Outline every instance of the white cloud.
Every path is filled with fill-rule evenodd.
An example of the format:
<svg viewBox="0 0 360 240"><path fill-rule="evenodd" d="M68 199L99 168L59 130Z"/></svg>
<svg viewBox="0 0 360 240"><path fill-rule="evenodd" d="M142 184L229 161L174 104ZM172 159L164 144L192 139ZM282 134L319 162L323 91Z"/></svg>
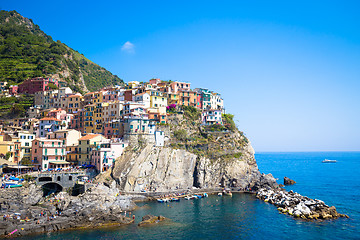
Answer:
<svg viewBox="0 0 360 240"><path fill-rule="evenodd" d="M134 43L133 45L130 41L126 41L128 42L125 42L123 46L121 48L122 51L130 53L134 53L135 51L134 47L135 49Z"/></svg>

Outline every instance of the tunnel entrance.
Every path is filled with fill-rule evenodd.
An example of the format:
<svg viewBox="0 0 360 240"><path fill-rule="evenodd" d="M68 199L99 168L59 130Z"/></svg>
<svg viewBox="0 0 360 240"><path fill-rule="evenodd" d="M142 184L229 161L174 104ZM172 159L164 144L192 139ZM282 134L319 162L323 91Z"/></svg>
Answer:
<svg viewBox="0 0 360 240"><path fill-rule="evenodd" d="M60 185L56 183L52 182L51 183L47 183L42 186L43 193L43 197L50 195L52 193L56 193L54 194L61 192L63 189L64 188Z"/></svg>

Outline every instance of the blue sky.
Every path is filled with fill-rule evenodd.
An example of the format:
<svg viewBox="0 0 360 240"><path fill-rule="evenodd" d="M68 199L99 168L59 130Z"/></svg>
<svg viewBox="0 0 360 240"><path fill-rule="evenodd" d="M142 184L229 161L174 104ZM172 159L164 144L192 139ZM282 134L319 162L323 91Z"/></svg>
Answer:
<svg viewBox="0 0 360 240"><path fill-rule="evenodd" d="M6 10L15 10L24 16L30 18L55 40L59 40L82 53L92 61L106 68L126 81L138 80L143 82L155 77L167 80L178 80L191 82L193 87L206 87L221 93L224 99L227 112L235 115L237 125L249 138L256 151L360 151L360 25L359 2L355 1L169 1L65 1L58 2L46 1L24 1L0 0L0 8Z"/></svg>

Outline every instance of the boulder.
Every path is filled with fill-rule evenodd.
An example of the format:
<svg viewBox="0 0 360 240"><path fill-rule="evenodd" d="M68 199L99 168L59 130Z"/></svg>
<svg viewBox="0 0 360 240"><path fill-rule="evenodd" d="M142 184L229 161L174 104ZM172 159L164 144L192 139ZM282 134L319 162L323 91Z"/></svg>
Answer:
<svg viewBox="0 0 360 240"><path fill-rule="evenodd" d="M284 185L292 185L296 183L295 181L287 177L284 177Z"/></svg>
<svg viewBox="0 0 360 240"><path fill-rule="evenodd" d="M33 206L40 202L43 196L43 192L41 187L34 184L31 184L29 187L29 191L28 196L23 200L25 200L25 204L31 205Z"/></svg>

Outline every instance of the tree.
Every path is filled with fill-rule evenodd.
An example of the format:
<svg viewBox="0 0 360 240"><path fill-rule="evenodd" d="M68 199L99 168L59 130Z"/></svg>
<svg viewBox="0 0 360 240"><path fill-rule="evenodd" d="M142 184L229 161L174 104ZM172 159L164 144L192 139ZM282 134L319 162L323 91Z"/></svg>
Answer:
<svg viewBox="0 0 360 240"><path fill-rule="evenodd" d="M54 90L54 89L58 89L58 88L55 84L51 83L50 83L47 85L49 89Z"/></svg>
<svg viewBox="0 0 360 240"><path fill-rule="evenodd" d="M30 158L28 157L24 158L22 158L22 160L20 162L21 165L31 165L32 163Z"/></svg>

